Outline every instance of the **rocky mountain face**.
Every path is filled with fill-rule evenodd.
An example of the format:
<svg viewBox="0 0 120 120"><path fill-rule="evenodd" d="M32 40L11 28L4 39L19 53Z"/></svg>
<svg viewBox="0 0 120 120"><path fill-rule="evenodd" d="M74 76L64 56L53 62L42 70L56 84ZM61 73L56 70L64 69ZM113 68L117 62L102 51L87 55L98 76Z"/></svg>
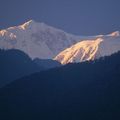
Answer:
<svg viewBox="0 0 120 120"><path fill-rule="evenodd" d="M101 57L108 56L114 53L119 51L120 49L120 34L117 30L117 32L114 32L108 35L96 36L96 38L92 40L84 40L77 43L66 49L57 55L54 59L62 63L63 64L78 62L80 62L92 60L97 59Z"/></svg>

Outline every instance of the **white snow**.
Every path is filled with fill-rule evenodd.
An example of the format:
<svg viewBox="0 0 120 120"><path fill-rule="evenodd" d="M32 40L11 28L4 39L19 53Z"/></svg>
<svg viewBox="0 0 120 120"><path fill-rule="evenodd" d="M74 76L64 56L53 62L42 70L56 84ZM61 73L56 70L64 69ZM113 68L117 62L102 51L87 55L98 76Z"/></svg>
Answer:
<svg viewBox="0 0 120 120"><path fill-rule="evenodd" d="M13 49L11 48L19 49L23 51L28 54L31 58L36 58L36 57L44 59L50 59L54 57L61 51L75 43L78 42L79 39L81 39L81 37L70 34L67 33L59 29L57 29L53 27L49 26L44 23L40 23L33 21L35 20L31 20L21 25L8 28L9 29L1 30L0 33L0 48L5 49Z"/></svg>
<svg viewBox="0 0 120 120"><path fill-rule="evenodd" d="M78 36L64 32L63 30L57 29L48 25L44 23L39 23L33 20L31 20L21 25L12 27L2 30L0 30L0 48L3 49L18 49L23 51L29 55L32 59L36 58L45 59L54 59L59 61L63 64L65 64L71 62L80 62L88 60L92 60L98 58L102 56L110 55L120 50L120 32L118 31L112 33L107 35L87 36Z"/></svg>
<svg viewBox="0 0 120 120"><path fill-rule="evenodd" d="M63 64L78 62L80 62L92 60L99 58L99 57L108 56L114 53L119 51L120 49L120 34L119 36L118 32L114 32L114 33L107 35L103 36L105 35L99 36L100 37L92 40L84 40L75 44L61 52L57 55L54 59L62 63Z"/></svg>

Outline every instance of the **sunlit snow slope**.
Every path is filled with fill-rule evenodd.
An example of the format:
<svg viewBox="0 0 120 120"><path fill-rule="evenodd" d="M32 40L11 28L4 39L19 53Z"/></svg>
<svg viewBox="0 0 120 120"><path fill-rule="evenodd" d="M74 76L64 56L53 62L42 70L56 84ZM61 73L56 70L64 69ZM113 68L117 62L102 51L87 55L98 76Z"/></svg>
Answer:
<svg viewBox="0 0 120 120"><path fill-rule="evenodd" d="M54 59L62 63L63 64L78 62L89 61L87 60L92 60L96 59L100 57L107 56L119 51L120 49L120 33L117 31L112 33L108 35L106 35L96 36L96 39L90 40L84 40L75 44L68 48L63 51L57 55Z"/></svg>

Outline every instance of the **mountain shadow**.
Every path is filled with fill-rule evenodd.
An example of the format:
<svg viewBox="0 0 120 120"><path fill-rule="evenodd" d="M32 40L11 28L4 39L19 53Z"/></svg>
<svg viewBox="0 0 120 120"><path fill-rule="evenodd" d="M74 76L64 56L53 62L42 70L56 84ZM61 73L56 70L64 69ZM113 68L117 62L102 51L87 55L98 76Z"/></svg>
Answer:
<svg viewBox="0 0 120 120"><path fill-rule="evenodd" d="M33 60L38 66L42 66L44 69L45 70L52 69L50 68L60 67L61 65L58 61L50 59L41 59L37 58Z"/></svg>
<svg viewBox="0 0 120 120"><path fill-rule="evenodd" d="M5 119L13 119L17 120L26 119L32 120L36 119L47 120L88 120L88 119L95 120L115 120L120 119L120 114L119 116L120 110L120 52L112 55L108 57L106 57L93 61L86 62L73 64L69 64L62 67L36 73L26 77L19 79L4 87L0 91L0 104L1 115Z"/></svg>

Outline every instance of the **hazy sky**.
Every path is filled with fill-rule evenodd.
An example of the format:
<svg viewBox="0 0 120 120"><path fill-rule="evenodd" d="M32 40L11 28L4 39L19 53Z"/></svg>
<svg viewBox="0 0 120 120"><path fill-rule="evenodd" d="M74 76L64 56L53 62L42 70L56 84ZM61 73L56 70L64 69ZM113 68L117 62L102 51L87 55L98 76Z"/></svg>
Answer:
<svg viewBox="0 0 120 120"><path fill-rule="evenodd" d="M55 27L60 28L68 32L81 35L86 35L105 34L113 31L120 30L120 0L0 0L0 29L6 28L10 26L17 25L21 24L30 19L34 19L36 21L40 22L44 22Z"/></svg>

